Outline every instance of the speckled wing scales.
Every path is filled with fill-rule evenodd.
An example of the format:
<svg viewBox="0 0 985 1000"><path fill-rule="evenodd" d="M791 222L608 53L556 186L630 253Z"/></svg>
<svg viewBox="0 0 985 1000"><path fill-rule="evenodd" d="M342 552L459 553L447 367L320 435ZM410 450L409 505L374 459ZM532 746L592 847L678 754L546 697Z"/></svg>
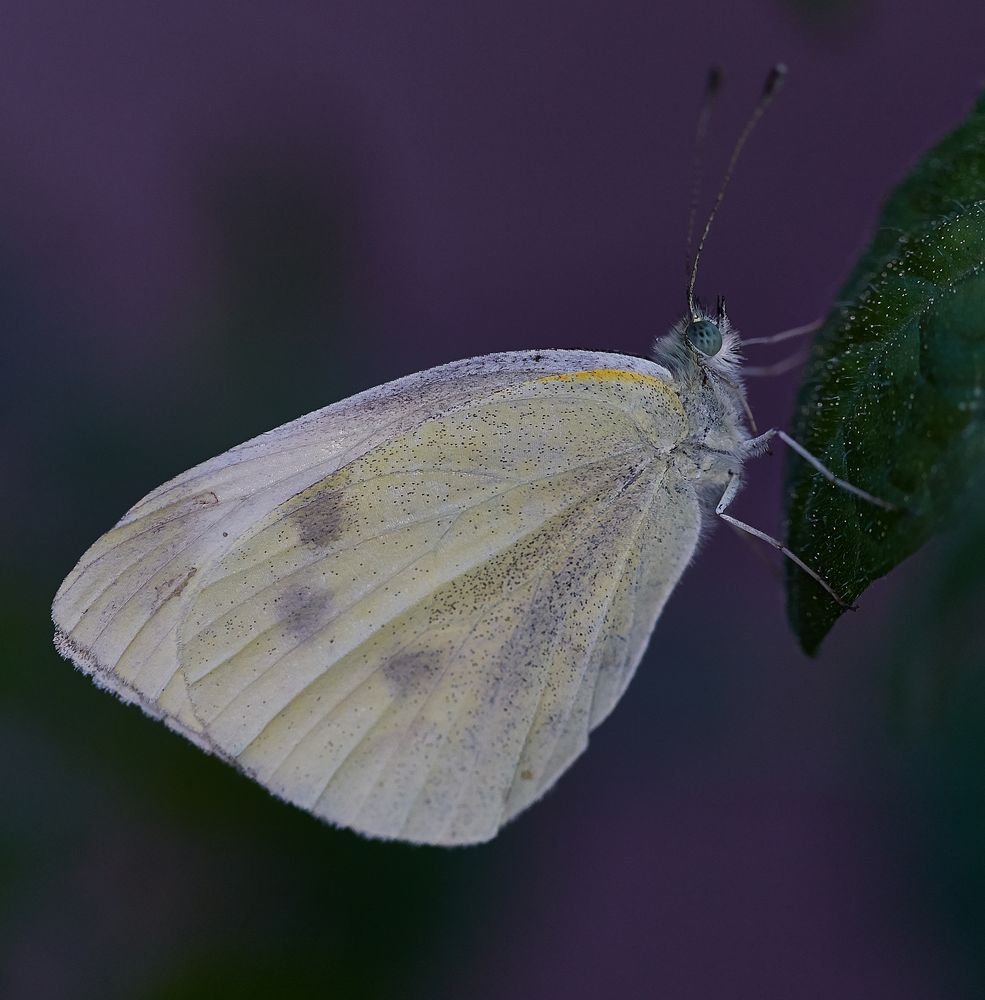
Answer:
<svg viewBox="0 0 985 1000"><path fill-rule="evenodd" d="M684 429L676 396L654 378L597 372L527 381L448 414L364 455L281 505L223 556L195 597L180 633L181 663L192 704L211 741L275 793L331 821L374 835L434 843L463 843L489 839L501 824L540 795L586 746L589 730L610 710L635 668L660 608L693 552L697 531L697 501L674 479L665 454Z"/></svg>
<svg viewBox="0 0 985 1000"><path fill-rule="evenodd" d="M481 840L543 792L584 746L588 731L611 709L635 667L663 601L690 557L697 531L697 504L663 457L683 431L683 416L664 369L640 359L584 352L547 351L486 356L410 376L308 415L204 463L152 492L89 549L61 587L53 608L58 648L101 684L252 774L276 793L326 818L375 835L445 843Z"/></svg>
<svg viewBox="0 0 985 1000"><path fill-rule="evenodd" d="M669 379L665 370L641 359L578 351L547 351L498 354L464 360L413 375L367 391L272 430L195 467L151 492L90 547L59 589L52 608L58 649L103 687L107 687L212 751L189 704L182 677L178 673L176 631L207 568L250 527L280 504L355 458L424 422L499 389L544 374L610 365Z"/></svg>

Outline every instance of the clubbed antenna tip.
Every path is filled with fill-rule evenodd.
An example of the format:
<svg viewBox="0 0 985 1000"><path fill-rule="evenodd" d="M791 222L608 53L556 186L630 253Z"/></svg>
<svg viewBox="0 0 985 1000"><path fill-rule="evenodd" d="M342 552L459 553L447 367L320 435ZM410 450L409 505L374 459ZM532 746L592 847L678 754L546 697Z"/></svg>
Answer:
<svg viewBox="0 0 985 1000"><path fill-rule="evenodd" d="M721 67L717 65L712 65L709 70L706 86L706 95L713 96L720 90L723 80L723 75Z"/></svg>
<svg viewBox="0 0 985 1000"><path fill-rule="evenodd" d="M764 97L772 98L779 90L787 74L787 66L782 63L776 63L770 70L768 74L764 85L763 92Z"/></svg>

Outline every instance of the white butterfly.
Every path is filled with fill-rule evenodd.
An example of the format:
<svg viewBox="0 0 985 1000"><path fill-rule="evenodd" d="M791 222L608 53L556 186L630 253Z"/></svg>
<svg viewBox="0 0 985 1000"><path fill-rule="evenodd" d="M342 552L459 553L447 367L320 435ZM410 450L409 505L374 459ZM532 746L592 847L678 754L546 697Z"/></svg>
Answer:
<svg viewBox="0 0 985 1000"><path fill-rule="evenodd" d="M833 481L877 503L881 502L837 479L780 431L750 434L735 334L721 305L713 318L694 305L692 269L688 313L657 345L656 361L615 354L552 350L496 354L449 364L389 383L300 418L197 466L151 493L89 549L62 585L53 605L57 649L93 679L240 769L274 793L326 820L372 836L438 844L482 842L543 794L586 747L590 731L610 713L635 671L660 612L695 550L702 529L716 514L782 549L779 543L727 514L744 462L778 434Z"/></svg>
<svg viewBox="0 0 985 1000"><path fill-rule="evenodd" d="M745 396L738 376L737 339L726 318L701 315L657 342L661 364L629 356L558 350L497 354L449 364L378 387L291 422L188 471L150 494L90 548L60 588L53 605L57 647L93 679L247 773L277 795L329 821L375 836L439 844L481 842L546 791L586 747L589 732L607 716L630 681L663 605L694 552L704 522L735 495L742 463L773 433L752 438L745 427Z"/></svg>

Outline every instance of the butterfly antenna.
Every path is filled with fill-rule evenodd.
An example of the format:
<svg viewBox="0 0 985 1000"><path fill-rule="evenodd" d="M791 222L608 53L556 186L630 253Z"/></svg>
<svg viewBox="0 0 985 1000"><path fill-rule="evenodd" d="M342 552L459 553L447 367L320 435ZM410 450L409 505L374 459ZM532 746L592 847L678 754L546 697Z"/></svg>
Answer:
<svg viewBox="0 0 985 1000"><path fill-rule="evenodd" d="M735 144L719 190L703 230L691 268L687 290L688 307L693 318L698 319L695 307L694 292L698 265L710 230L724 197L735 167L745 145L754 129L779 90L787 71L786 66L778 63L769 71L760 99L746 123Z"/></svg>
<svg viewBox="0 0 985 1000"><path fill-rule="evenodd" d="M692 183L687 230L685 261L685 276L689 277L691 270L691 253L693 242L696 214L701 191L704 145L716 98L721 87L723 79L721 68L714 64L709 70L704 94L696 125L693 150L692 173Z"/></svg>

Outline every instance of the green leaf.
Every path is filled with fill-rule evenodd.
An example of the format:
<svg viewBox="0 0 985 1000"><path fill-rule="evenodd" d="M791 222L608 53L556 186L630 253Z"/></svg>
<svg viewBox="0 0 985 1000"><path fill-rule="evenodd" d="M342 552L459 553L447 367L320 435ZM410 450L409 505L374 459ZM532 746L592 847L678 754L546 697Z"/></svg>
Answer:
<svg viewBox="0 0 985 1000"><path fill-rule="evenodd" d="M853 272L816 339L798 399L792 434L839 476L900 507L896 512L885 512L828 483L799 458L790 462L787 490L788 546L819 572L844 599L854 601L869 584L896 566L957 514L970 483L985 463L985 94L964 123L927 154L890 197L883 210L877 234ZM813 652L844 610L795 567L787 575L788 615L805 651Z"/></svg>

